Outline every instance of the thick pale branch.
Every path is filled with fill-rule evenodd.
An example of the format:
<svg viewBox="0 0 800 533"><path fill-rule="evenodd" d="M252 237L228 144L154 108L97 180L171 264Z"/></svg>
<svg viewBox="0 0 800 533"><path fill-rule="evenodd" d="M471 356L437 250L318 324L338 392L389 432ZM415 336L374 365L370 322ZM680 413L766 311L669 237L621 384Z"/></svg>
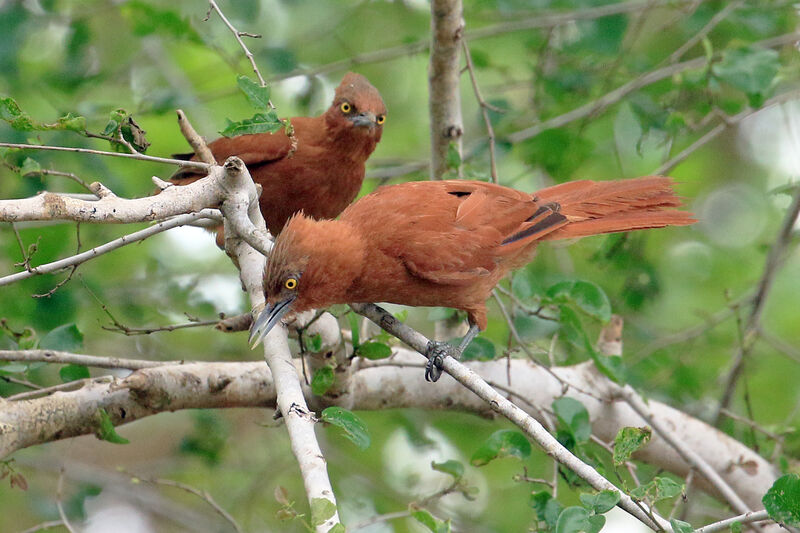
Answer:
<svg viewBox="0 0 800 533"><path fill-rule="evenodd" d="M51 441L96 432L96 409L105 407L115 424L123 424L160 412L194 408L250 407L274 407L276 396L271 372L264 362L165 364L140 370L122 380L94 381L78 390L30 400L5 402L0 410L0 459L18 449ZM419 354L395 347L396 356L382 364L366 364L351 376L349 393L333 398L313 397L306 388L305 394L314 409L333 404L356 410L380 410L396 408L459 410L485 416L494 414L490 405L455 381L444 376L433 386L423 380ZM649 400L648 406L652 414L672 429L675 436L702 456L750 506L755 508L776 477L776 473L767 461L741 443L698 420L655 400ZM510 362L513 384L507 387L532 416L542 416L533 406L548 406L563 394L563 381L590 390L606 381L588 363L552 369L557 378L526 360L515 359ZM582 402L589 411L593 434L605 441L612 441L620 427L642 425L641 417L624 402L605 402L570 389L568 394ZM637 459L684 478L690 467L657 433L647 446L636 454ZM489 383L507 384L507 361L467 362L468 367ZM83 364L97 366L97 357ZM700 483L705 490L714 490L706 483Z"/></svg>
<svg viewBox="0 0 800 533"><path fill-rule="evenodd" d="M461 0L431 0L431 33L432 37L429 70L429 102L431 149L431 176L435 179L439 178L448 170L447 155L452 143L461 158L462 148L463 123L461 113L460 86L460 53L464 30L463 6Z"/></svg>

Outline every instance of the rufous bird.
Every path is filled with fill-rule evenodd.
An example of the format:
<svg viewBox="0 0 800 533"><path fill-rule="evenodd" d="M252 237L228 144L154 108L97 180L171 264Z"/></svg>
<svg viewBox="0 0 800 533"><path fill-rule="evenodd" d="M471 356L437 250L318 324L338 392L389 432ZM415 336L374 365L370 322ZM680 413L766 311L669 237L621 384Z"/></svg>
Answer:
<svg viewBox="0 0 800 533"><path fill-rule="evenodd" d="M292 217L276 240L265 269L263 281L267 306L252 326L250 339L257 344L286 313L323 308L339 303L389 302L414 306L444 306L466 311L470 327L458 349L446 343L432 342L428 348L427 380L438 380L444 355L458 356L487 323L485 302L498 281L509 272L530 262L540 241L583 237L591 235L694 223L690 213L674 209L682 204L673 192L671 178L655 176L621 181L576 181L549 187L532 194L485 182L456 180L414 182L382 187L347 208L338 220L315 220L300 213Z"/></svg>
<svg viewBox="0 0 800 533"><path fill-rule="evenodd" d="M246 165L254 181L264 187L259 204L270 233L277 235L292 215L302 210L306 215L318 219L335 218L351 203L360 190L365 174L365 163L381 138L388 111L379 92L364 76L349 71L336 89L332 104L322 115L315 117L295 117L290 119L297 143L293 152L292 141L283 129L275 133L252 134L218 139L208 145L219 164L231 156L238 156ZM183 185L204 177L191 169L182 169L172 176L172 182ZM221 245L221 232L217 233L217 242ZM189 159L192 154L178 155Z"/></svg>

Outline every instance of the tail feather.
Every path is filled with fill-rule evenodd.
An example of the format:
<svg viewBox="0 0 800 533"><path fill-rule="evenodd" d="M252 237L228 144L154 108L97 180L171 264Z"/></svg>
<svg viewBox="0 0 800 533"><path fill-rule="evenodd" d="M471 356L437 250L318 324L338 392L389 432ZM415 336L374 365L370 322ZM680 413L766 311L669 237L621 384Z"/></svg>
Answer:
<svg viewBox="0 0 800 533"><path fill-rule="evenodd" d="M557 203L561 206L560 213L566 216L570 223L542 237L543 240L567 239L605 233L619 232L676 225L688 225L696 222L690 213L673 209L681 206L681 198L676 196L672 188L672 178L651 176L635 179L605 182L581 181L565 183L539 191L536 196L543 201Z"/></svg>

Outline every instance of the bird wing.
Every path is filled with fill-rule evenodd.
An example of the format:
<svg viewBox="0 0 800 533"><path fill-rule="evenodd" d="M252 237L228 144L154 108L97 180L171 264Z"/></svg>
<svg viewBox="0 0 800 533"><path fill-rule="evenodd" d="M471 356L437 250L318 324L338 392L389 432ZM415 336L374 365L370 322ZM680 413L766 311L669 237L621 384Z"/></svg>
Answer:
<svg viewBox="0 0 800 533"><path fill-rule="evenodd" d="M284 131L283 129L275 133L266 133L243 135L228 138L222 137L208 144L217 162L221 164L229 157L237 156L249 167L269 163L286 157L292 149L292 143ZM172 181L189 179L193 181L198 177L204 175L196 170L187 168L178 170L171 176ZM194 153L175 154L174 157L185 160L194 159ZM292 119L293 124L299 119Z"/></svg>
<svg viewBox="0 0 800 533"><path fill-rule="evenodd" d="M380 244L381 252L400 260L412 275L438 284L455 285L468 285L478 278L491 275L496 269L503 256L514 251L566 223L566 219L549 207L544 207L529 194L489 183L461 180L445 180L433 182L416 182L384 187L348 208L342 215L342 220L353 220L369 234L380 236L369 240Z"/></svg>

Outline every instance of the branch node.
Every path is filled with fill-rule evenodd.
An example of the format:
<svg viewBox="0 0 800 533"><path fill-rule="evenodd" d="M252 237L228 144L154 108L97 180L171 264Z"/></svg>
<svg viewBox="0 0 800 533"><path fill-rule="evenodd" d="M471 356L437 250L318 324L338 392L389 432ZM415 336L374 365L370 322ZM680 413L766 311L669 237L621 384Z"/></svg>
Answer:
<svg viewBox="0 0 800 533"><path fill-rule="evenodd" d="M105 186L99 182L94 182L89 185L89 189L100 199L107 198L116 198L116 195L109 189Z"/></svg>
<svg viewBox="0 0 800 533"><path fill-rule="evenodd" d="M162 191L174 185L173 184L173 183L163 180L156 176L152 176L151 180L155 185L158 189Z"/></svg>

